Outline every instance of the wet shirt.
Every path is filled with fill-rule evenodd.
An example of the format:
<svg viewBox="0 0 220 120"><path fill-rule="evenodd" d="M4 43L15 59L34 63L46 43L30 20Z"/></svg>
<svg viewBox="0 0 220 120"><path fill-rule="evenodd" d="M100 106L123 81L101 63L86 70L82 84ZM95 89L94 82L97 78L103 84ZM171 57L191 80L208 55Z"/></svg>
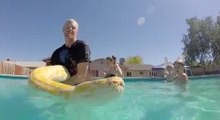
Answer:
<svg viewBox="0 0 220 120"><path fill-rule="evenodd" d="M89 62L90 60L90 51L89 46L84 43L83 41L77 40L70 48L65 46L65 44L59 48L55 50L53 54L52 53L51 61L51 65L61 65L65 66L68 70L71 76L75 75L77 72L77 64L83 62Z"/></svg>

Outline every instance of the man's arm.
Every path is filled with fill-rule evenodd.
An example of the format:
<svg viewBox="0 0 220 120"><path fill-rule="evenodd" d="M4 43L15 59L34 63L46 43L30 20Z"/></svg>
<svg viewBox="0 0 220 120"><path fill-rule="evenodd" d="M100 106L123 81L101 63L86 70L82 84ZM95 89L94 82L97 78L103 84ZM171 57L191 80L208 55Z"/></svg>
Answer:
<svg viewBox="0 0 220 120"><path fill-rule="evenodd" d="M83 63L79 63L77 66L77 74L71 77L67 80L63 82L63 83L67 84L72 85L78 84L88 80L88 74L89 66L89 62L81 62Z"/></svg>
<svg viewBox="0 0 220 120"><path fill-rule="evenodd" d="M88 80L87 79L87 78L89 70L89 62L82 62L84 63L79 63L77 66L77 74L74 76L77 76L75 81L78 83L80 83Z"/></svg>
<svg viewBox="0 0 220 120"><path fill-rule="evenodd" d="M123 74L121 69L119 65L117 63L116 65L116 69L118 73L118 76L123 77Z"/></svg>
<svg viewBox="0 0 220 120"><path fill-rule="evenodd" d="M73 85L81 83L90 79L89 76L89 68L90 56L91 52L90 54L90 49L88 45L83 42L79 43L80 50L79 51L80 55L78 57L77 64L78 62L77 67L77 73L69 79L65 81L63 82L67 84Z"/></svg>

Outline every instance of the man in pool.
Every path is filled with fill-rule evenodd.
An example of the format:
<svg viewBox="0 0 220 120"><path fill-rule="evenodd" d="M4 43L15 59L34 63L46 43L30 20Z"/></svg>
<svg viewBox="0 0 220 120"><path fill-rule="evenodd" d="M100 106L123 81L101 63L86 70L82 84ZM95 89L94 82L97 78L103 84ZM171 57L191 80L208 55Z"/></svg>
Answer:
<svg viewBox="0 0 220 120"><path fill-rule="evenodd" d="M188 82L188 77L186 73L184 71L184 64L182 60L178 60L174 62L174 65L175 69L174 67L176 74L176 75L174 79L175 79L175 84L180 85L186 85Z"/></svg>
<svg viewBox="0 0 220 120"><path fill-rule="evenodd" d="M90 49L88 45L83 41L77 39L77 35L79 27L77 22L73 19L68 19L64 25L63 28L64 37L65 41L65 44L60 47L53 52L51 59L51 65L62 65L66 67L69 72L71 76L71 78L63 82L63 83L71 85L75 85L85 81L88 79L88 73L90 58Z"/></svg>
<svg viewBox="0 0 220 120"><path fill-rule="evenodd" d="M106 60L106 68L104 70L105 78L112 77L112 76L116 76L123 77L122 71L120 67L116 62L116 57L114 56L110 57L107 57Z"/></svg>

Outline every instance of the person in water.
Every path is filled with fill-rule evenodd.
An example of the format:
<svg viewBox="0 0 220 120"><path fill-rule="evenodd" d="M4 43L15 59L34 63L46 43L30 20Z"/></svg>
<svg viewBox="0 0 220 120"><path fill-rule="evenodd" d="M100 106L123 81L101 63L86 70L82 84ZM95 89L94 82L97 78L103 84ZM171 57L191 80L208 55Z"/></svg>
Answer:
<svg viewBox="0 0 220 120"><path fill-rule="evenodd" d="M89 46L83 41L79 40L78 40L77 36L79 28L78 23L73 19L68 19L65 23L63 27L63 31L65 43L60 47L55 50L52 55L51 58L50 64L53 65L62 65L66 67L69 72L71 76L70 79L65 80L63 83L71 85L75 85L85 81L87 81L88 77L89 64L90 60L90 54L91 54Z"/></svg>
<svg viewBox="0 0 220 120"><path fill-rule="evenodd" d="M180 85L186 85L188 82L188 77L186 73L184 71L184 64L182 60L178 60L174 62L174 66L175 68L174 67L176 75L174 78L175 80L175 84Z"/></svg>
<svg viewBox="0 0 220 120"><path fill-rule="evenodd" d="M120 67L116 62L116 57L114 56L110 57L107 57L106 60L106 67L104 71L105 77L105 78L115 76L123 77L122 71Z"/></svg>
<svg viewBox="0 0 220 120"><path fill-rule="evenodd" d="M175 74L174 70L174 66L171 64L169 65L167 65L165 73L165 77L167 82L173 82L174 80Z"/></svg>

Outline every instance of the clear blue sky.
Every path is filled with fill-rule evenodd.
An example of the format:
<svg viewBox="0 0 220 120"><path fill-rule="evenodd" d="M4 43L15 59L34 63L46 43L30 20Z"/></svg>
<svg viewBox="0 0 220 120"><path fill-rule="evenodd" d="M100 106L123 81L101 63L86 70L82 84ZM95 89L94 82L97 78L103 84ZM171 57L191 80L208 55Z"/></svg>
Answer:
<svg viewBox="0 0 220 120"><path fill-rule="evenodd" d="M4 60L8 58L15 60L40 60L51 55L53 51L64 43L62 28L66 19L73 18L77 20L79 24L79 32L78 39L86 41L89 45L92 53L91 57L93 60L99 58L114 55L119 58L124 57L128 57L138 55L143 57L144 63L156 65L160 64L164 61L164 57L168 57L169 61L173 61L182 54L182 49L183 45L181 42L183 33L185 34L188 27L185 21L188 18L195 16L202 18L209 16L215 17L220 14L220 0L0 0L0 60Z"/></svg>

